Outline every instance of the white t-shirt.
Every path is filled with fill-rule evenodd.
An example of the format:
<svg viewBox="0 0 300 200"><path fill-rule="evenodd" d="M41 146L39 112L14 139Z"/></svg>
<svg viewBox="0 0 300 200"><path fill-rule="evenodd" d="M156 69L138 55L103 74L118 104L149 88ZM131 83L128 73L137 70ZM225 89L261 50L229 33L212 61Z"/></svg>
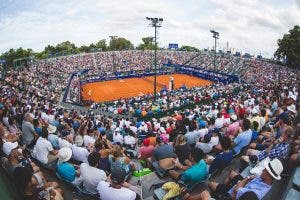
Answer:
<svg viewBox="0 0 300 200"><path fill-rule="evenodd" d="M211 142L209 142L213 145L211 146L214 146L218 144L219 144L219 137L217 136L213 137L211 137Z"/></svg>
<svg viewBox="0 0 300 200"><path fill-rule="evenodd" d="M79 147L74 144L72 146L72 156L75 160L80 161L86 163L88 163L87 156L88 158L89 152L86 148L82 147Z"/></svg>
<svg viewBox="0 0 300 200"><path fill-rule="evenodd" d="M136 144L136 138L132 136L128 135L127 134L124 138L124 143L128 145L132 145Z"/></svg>
<svg viewBox="0 0 300 200"><path fill-rule="evenodd" d="M88 135L84 135L83 138L84 146L87 147L90 145L94 145L95 141L96 140L92 137Z"/></svg>
<svg viewBox="0 0 300 200"><path fill-rule="evenodd" d="M206 128L201 129L199 130L200 136L200 138L202 138L208 133L208 129Z"/></svg>
<svg viewBox="0 0 300 200"><path fill-rule="evenodd" d="M224 122L223 118L217 118L215 121L215 127L218 128L222 128L224 123Z"/></svg>
<svg viewBox="0 0 300 200"><path fill-rule="evenodd" d="M106 174L104 171L94 167L87 165L89 164L83 163L80 166L80 172L83 182L84 187L87 191L91 193L96 194L98 193L97 188L98 185L100 181L105 181L107 178Z"/></svg>
<svg viewBox="0 0 300 200"><path fill-rule="evenodd" d="M113 140L114 142L118 142L122 144L123 144L124 140L123 136L119 133L113 133Z"/></svg>
<svg viewBox="0 0 300 200"><path fill-rule="evenodd" d="M33 154L36 156L33 156L41 162L41 163L46 164L47 164L48 160L48 156L49 152L53 150L53 148L50 142L46 139L42 137L39 137L34 148Z"/></svg>
<svg viewBox="0 0 300 200"><path fill-rule="evenodd" d="M109 182L101 181L100 182L98 185L97 189L100 195L100 199L103 200L135 200L136 196L136 193L128 189L123 187L119 189L116 189L112 187L110 187L110 183Z"/></svg>
<svg viewBox="0 0 300 200"><path fill-rule="evenodd" d="M61 138L58 138L58 144L60 149L64 147L72 148L72 144L66 140Z"/></svg>

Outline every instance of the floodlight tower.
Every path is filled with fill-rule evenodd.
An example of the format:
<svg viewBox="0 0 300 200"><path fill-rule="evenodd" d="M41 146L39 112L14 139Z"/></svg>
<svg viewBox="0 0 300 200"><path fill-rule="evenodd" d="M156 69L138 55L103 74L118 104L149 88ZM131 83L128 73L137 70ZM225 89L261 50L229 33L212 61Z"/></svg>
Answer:
<svg viewBox="0 0 300 200"><path fill-rule="evenodd" d="M116 48L115 41L118 36L109 36L111 39L112 44L113 56L113 64L114 72L116 72L115 57L115 52Z"/></svg>
<svg viewBox="0 0 300 200"><path fill-rule="evenodd" d="M154 101L156 101L157 85L156 77L157 73L156 75L157 67L157 41L156 43L157 39L157 28L162 26L163 18L154 18L146 17L146 19L150 21L150 26L154 27L155 33L154 39L155 44L154 57Z"/></svg>
<svg viewBox="0 0 300 200"><path fill-rule="evenodd" d="M215 38L215 44L214 49L215 47L214 58L214 69L216 72L216 47L217 39L219 39L219 32L216 32L215 30L210 30L210 31L213 35L214 40Z"/></svg>

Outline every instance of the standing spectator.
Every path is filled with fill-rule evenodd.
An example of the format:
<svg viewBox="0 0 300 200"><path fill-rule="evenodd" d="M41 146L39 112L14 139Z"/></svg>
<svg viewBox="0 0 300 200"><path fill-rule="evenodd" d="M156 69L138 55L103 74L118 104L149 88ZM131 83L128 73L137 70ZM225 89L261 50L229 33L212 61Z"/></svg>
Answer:
<svg viewBox="0 0 300 200"><path fill-rule="evenodd" d="M24 120L22 124L22 134L23 142L26 144L27 148L33 148L35 144L35 138L37 138L38 137L34 129L32 122L33 122L33 118L30 113L26 113L24 117Z"/></svg>

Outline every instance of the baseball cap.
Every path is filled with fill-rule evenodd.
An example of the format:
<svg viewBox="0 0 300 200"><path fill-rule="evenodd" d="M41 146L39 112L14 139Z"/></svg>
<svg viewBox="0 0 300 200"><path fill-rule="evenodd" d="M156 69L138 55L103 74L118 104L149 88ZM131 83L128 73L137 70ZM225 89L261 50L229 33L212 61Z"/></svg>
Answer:
<svg viewBox="0 0 300 200"><path fill-rule="evenodd" d="M117 167L113 169L111 175L111 181L114 183L119 184L124 182L126 175L126 171L124 169Z"/></svg>

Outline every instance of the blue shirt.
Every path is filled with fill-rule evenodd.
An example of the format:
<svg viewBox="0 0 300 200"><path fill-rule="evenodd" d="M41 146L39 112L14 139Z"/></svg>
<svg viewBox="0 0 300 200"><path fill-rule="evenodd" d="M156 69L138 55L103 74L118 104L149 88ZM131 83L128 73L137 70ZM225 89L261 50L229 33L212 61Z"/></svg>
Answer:
<svg viewBox="0 0 300 200"><path fill-rule="evenodd" d="M252 132L251 129L247 129L249 130L243 132L237 136L234 140L235 145L234 150L235 154L236 154L240 153L241 149L246 146L250 144L252 136Z"/></svg>
<svg viewBox="0 0 300 200"><path fill-rule="evenodd" d="M202 159L202 160L195 164L184 172L183 173L181 179L181 180L185 182L188 186L189 187L198 182L205 180L207 176L207 166L206 162Z"/></svg>
<svg viewBox="0 0 300 200"><path fill-rule="evenodd" d="M257 177L253 179L247 184L242 188L240 188L237 190L236 199L239 199L244 193L249 192L251 191L255 193L258 198L258 199L262 199L271 188L271 185L269 185L263 182L264 181L260 178L262 177ZM232 187L229 191L228 193L232 196L234 187Z"/></svg>
<svg viewBox="0 0 300 200"><path fill-rule="evenodd" d="M213 162L212 163L209 169L209 173L211 174L212 173L216 170L225 168L228 164L229 165L233 158L233 152L231 151L227 152L223 152L217 155Z"/></svg>
<svg viewBox="0 0 300 200"><path fill-rule="evenodd" d="M58 136L53 134L49 134L47 140L48 138L48 142L49 140L51 144L54 149L59 149L58 138Z"/></svg>
<svg viewBox="0 0 300 200"><path fill-rule="evenodd" d="M288 149L289 145L288 143L277 143L279 144L275 144L277 145L271 149L269 153L266 152L266 150L261 151L258 155L258 160L260 161L266 158L267 157L271 158L269 159L280 158L284 158L286 157L288 153Z"/></svg>
<svg viewBox="0 0 300 200"><path fill-rule="evenodd" d="M33 128L35 129L36 132L40 137L42 133L42 128L38 127Z"/></svg>
<svg viewBox="0 0 300 200"><path fill-rule="evenodd" d="M69 182L73 182L75 179L76 175L76 171L74 167L74 166L67 162L64 162L62 163L57 166L57 172L61 178Z"/></svg>

